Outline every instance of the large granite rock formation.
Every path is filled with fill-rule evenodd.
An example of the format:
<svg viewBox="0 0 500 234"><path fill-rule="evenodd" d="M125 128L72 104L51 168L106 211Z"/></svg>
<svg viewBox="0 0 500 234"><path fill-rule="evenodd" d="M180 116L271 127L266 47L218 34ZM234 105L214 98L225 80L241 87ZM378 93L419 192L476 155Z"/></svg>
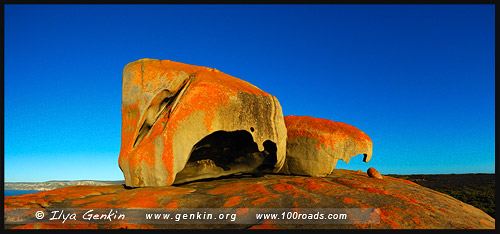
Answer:
<svg viewBox="0 0 500 234"><path fill-rule="evenodd" d="M198 179L214 177L243 172L248 173L276 172L283 166L286 147L286 131L281 106L276 98L247 82L223 73L215 69L191 65L166 60L142 59L125 65L123 73L122 116L122 138L119 165L124 174L126 185L131 187L162 186L180 183Z"/></svg>
<svg viewBox="0 0 500 234"><path fill-rule="evenodd" d="M405 180L387 176L382 180L369 177L366 173L337 169L333 173L323 178L319 177L267 174L262 177L240 176L232 176L209 181L196 181L174 186L152 187L128 189L122 185L100 186L74 186L38 193L6 197L4 208L6 221L13 220L11 211L21 208L32 208L37 211L43 211L60 208L68 209L73 208L90 209L109 208L157 208L178 210L182 208L234 208L238 216L250 211L249 208L313 208L317 209L334 208L378 208L378 223L368 224L309 224L306 220L300 224L284 224L276 220L266 220L248 224L210 224L202 222L198 224L164 223L148 223L143 218L144 223L131 223L126 220L96 223L70 221L65 223L57 222L50 223L8 224L4 228L28 229L37 228L76 228L80 229L97 228L202 228L206 229L217 228L232 228L241 229L245 228L328 229L446 229L495 229L495 220L484 212L449 196Z"/></svg>
<svg viewBox="0 0 500 234"><path fill-rule="evenodd" d="M287 135L286 157L284 165L280 172L287 174L318 176L322 177L331 173L339 159L348 163L351 158L359 154L364 154L363 162L368 162L372 155L372 141L364 132L350 125L325 119L306 116L295 116L292 115L284 117L287 130Z"/></svg>

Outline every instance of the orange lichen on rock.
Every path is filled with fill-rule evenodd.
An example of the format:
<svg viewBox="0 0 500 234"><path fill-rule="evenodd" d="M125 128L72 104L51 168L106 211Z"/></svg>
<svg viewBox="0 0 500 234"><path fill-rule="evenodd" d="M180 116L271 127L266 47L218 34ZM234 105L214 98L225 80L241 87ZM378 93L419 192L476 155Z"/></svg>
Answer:
<svg viewBox="0 0 500 234"><path fill-rule="evenodd" d="M33 218L33 211L66 208L84 209L137 208L171 209L194 208L233 208L238 217L251 214L253 208L292 208L292 212L299 211L303 208L377 208L381 213L370 213L370 220L379 220L378 223L366 224L362 222L356 225L334 224L317 225L304 223L299 226L295 224L290 225L277 222L262 222L277 228L321 228L334 229L338 228L409 229L421 228L430 229L461 229L465 228L484 229L491 229L495 227L495 220L484 212L449 196L427 188L407 183L402 180L392 180L388 176L383 180L374 180L366 175L347 170L338 169L330 175L322 178L273 174L268 174L261 177L227 177L219 180L201 181L172 186L154 187L130 189L122 185L102 186L84 186L65 188L26 195L5 197L5 229L23 228L34 229L75 228L85 229L102 228L180 228L179 226L150 223L138 224L126 220L104 224L82 223L67 223L62 226L51 223L8 223L16 219L15 210L28 208L29 212L21 214ZM259 225L259 221L239 226L235 224L218 226L210 223L197 225L196 228L210 229L215 228L246 228ZM80 191L80 195L70 192L71 190ZM45 202L44 208L37 202ZM67 198L63 197L63 193L68 193ZM305 186L309 182L312 187Z"/></svg>
<svg viewBox="0 0 500 234"><path fill-rule="evenodd" d="M252 201L251 204L255 206L258 206L267 202L271 201L274 198L272 197L262 197L258 198Z"/></svg>
<svg viewBox="0 0 500 234"><path fill-rule="evenodd" d="M335 178L335 180L334 181L343 185L353 188L360 189L364 187L365 186L361 183L355 181L357 180L355 180L344 178Z"/></svg>
<svg viewBox="0 0 500 234"><path fill-rule="evenodd" d="M379 189L368 187L363 187L362 189L367 191L380 194L388 195L391 193L385 190Z"/></svg>
<svg viewBox="0 0 500 234"><path fill-rule="evenodd" d="M342 197L342 201L347 204L351 204L359 202L355 199L347 197Z"/></svg>
<svg viewBox="0 0 500 234"><path fill-rule="evenodd" d="M279 195L269 191L264 184L254 183L241 183L237 182L229 185L219 186L215 188L209 190L208 193L213 194L221 194L226 196L239 195L245 195L245 198L252 199L251 204L257 206L270 201L274 199L279 197ZM233 196L229 202L229 200L224 203L224 207L237 205L236 198L238 202L242 199L242 196Z"/></svg>
<svg viewBox="0 0 500 234"><path fill-rule="evenodd" d="M368 162L372 155L372 141L364 132L350 125L325 119L306 116L292 116L284 116L284 118L287 129L287 151L284 165L280 172L287 174L318 176L322 177L331 173L339 159L348 163L351 158L359 154L364 154L363 161Z"/></svg>
<svg viewBox="0 0 500 234"><path fill-rule="evenodd" d="M204 178L214 177L239 172L253 172L263 161L247 159L254 164L244 163L219 166L220 160L202 169L196 162L189 163L196 144L206 137L218 131L228 132L245 131L252 137L252 142L257 143L257 149L253 153L267 152L265 141L273 142L276 149L269 155L263 155L265 163L273 162L271 170L277 172L284 163L286 140L286 130L280 104L276 98L247 82L210 68L185 64L167 60L143 59L125 65L123 73L122 118L122 143L120 153L119 164L124 174L126 185L132 187L163 186ZM240 166L245 164L248 168Z"/></svg>
<svg viewBox="0 0 500 234"><path fill-rule="evenodd" d="M171 202L165 206L165 208L170 209L175 209L179 208L179 205L177 200L175 200Z"/></svg>
<svg viewBox="0 0 500 234"><path fill-rule="evenodd" d="M249 208L238 208L240 209L236 209L235 213L238 215L242 215L248 212Z"/></svg>
<svg viewBox="0 0 500 234"><path fill-rule="evenodd" d="M347 138L353 138L355 143L363 147L372 140L370 138L367 134L352 126L341 122L336 122L331 120L306 116L298 116L290 115L284 117L287 128L287 133L288 139L293 140L298 137L308 137L316 139L323 145L333 147L340 141Z"/></svg>
<svg viewBox="0 0 500 234"><path fill-rule="evenodd" d="M228 198L228 200L224 203L223 207L228 208L230 208L234 206L239 204L242 198L242 196L235 196Z"/></svg>
<svg viewBox="0 0 500 234"><path fill-rule="evenodd" d="M277 195L272 193L262 184L247 184L244 190L243 194L248 194L253 195L251 196L257 195L265 197L271 196L275 196Z"/></svg>
<svg viewBox="0 0 500 234"><path fill-rule="evenodd" d="M311 178L307 178L303 179L297 179L292 182L300 186L304 189L311 192L318 192L323 193L327 191L329 191L328 190L323 181L318 181L317 179Z"/></svg>
<svg viewBox="0 0 500 234"><path fill-rule="evenodd" d="M299 190L294 186L290 184L286 183L281 183L279 184L275 184L271 187L275 190L283 193L290 194L295 198L300 197L309 197L310 195Z"/></svg>
<svg viewBox="0 0 500 234"><path fill-rule="evenodd" d="M385 224L389 226L392 229L403 229L403 227L396 221L398 220L393 219L392 216L393 213L390 212L386 209L381 209L380 212L380 221Z"/></svg>

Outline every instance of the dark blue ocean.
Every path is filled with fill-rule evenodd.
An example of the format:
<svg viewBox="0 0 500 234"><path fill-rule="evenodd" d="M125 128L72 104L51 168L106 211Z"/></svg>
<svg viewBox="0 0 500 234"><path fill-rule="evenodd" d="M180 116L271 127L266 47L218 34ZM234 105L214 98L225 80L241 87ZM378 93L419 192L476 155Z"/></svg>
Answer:
<svg viewBox="0 0 500 234"><path fill-rule="evenodd" d="M18 195L20 195L32 193L43 192L41 191L25 190L4 190L4 197Z"/></svg>

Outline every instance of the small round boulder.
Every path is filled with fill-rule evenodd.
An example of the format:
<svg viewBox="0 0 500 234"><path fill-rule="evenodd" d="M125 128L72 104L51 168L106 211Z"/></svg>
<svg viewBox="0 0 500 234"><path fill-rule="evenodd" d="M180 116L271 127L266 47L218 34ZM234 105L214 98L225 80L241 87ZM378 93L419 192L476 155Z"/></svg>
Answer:
<svg viewBox="0 0 500 234"><path fill-rule="evenodd" d="M383 179L383 177L375 168L371 167L367 170L367 173L370 177L379 179Z"/></svg>

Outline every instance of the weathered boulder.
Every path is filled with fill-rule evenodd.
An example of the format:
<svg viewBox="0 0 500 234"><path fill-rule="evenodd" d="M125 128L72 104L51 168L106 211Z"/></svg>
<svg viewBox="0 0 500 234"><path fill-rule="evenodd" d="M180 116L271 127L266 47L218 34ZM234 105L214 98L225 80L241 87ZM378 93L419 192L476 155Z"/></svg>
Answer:
<svg viewBox="0 0 500 234"><path fill-rule="evenodd" d="M284 165L279 172L287 174L318 176L321 177L331 173L339 159L347 163L349 162L350 158L359 154L364 154L363 162L368 162L372 155L372 141L364 132L350 125L325 119L306 116L295 116L292 115L284 117L287 130L287 136L286 157Z"/></svg>
<svg viewBox="0 0 500 234"><path fill-rule="evenodd" d="M367 174L348 170L337 169L326 177L316 177L270 174L261 177L241 176L231 176L211 181L195 181L175 186L151 187L128 189L122 185L100 186L74 186L37 193L5 197L4 204L5 228L26 229L43 229L66 228L89 229L128 228L159 229L192 228L213 229L219 228L234 229L258 228L309 229L481 229L495 229L495 220L483 211L447 195L402 179L386 176L383 181L370 178ZM151 208L174 211L186 208L227 208L229 213L238 213L238 219L252 208L310 208L314 209L337 208L379 208L378 218L380 222L369 224L311 224L311 220L304 220L299 224L284 224L279 220L262 220L247 224L211 224L207 221L201 221L197 225L162 221L155 222L142 218L138 223L128 219L96 222L78 222L69 220L63 224L59 219L48 223L47 218L42 222L12 224L8 221L17 221L13 215L14 209L33 208L33 212L42 211L48 214L47 210L77 208L85 210ZM26 212L26 216L32 217L34 215Z"/></svg>
<svg viewBox="0 0 500 234"><path fill-rule="evenodd" d="M383 179L383 177L375 168L371 167L369 168L368 168L367 172L368 176L373 177L371 178Z"/></svg>
<svg viewBox="0 0 500 234"><path fill-rule="evenodd" d="M119 165L124 174L126 185L131 187L162 186L205 178L215 177L242 172L249 173L276 172L283 166L286 149L286 131L281 106L276 98L245 81L228 75L212 68L190 65L167 60L143 59L127 64L123 70L122 117L122 138Z"/></svg>

